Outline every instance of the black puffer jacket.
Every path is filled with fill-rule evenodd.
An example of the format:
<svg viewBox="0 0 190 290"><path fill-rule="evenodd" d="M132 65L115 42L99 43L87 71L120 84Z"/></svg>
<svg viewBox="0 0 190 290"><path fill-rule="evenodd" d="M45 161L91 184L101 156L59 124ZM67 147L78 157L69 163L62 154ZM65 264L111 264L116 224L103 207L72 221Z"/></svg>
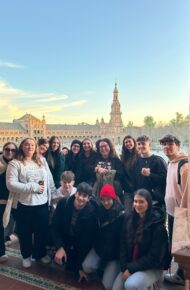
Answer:
<svg viewBox="0 0 190 290"><path fill-rule="evenodd" d="M92 200L82 209L81 209L75 224L72 228L73 233L71 237L70 233L72 224L72 217L74 206L74 202L75 196L72 196L68 198L62 198L59 202L56 208L53 218L51 228L53 241L56 249L63 247L68 252L72 245L77 253L76 260L76 268L82 269L81 265L84 259L92 247L92 244L96 234L98 226L97 221L97 204Z"/></svg>
<svg viewBox="0 0 190 290"><path fill-rule="evenodd" d="M97 235L95 239L95 243L94 247L97 253L100 257L102 266L104 266L108 261L119 259L119 245L120 239L119 239L121 232L122 225L124 218L124 213L125 213L121 204L116 200L113 205L111 209L107 210L101 205L100 204L99 211L99 229Z"/></svg>
<svg viewBox="0 0 190 290"><path fill-rule="evenodd" d="M131 274L139 271L143 271L153 269L166 269L169 265L169 254L168 237L166 229L164 223L163 214L159 208L153 208L152 213L148 221L144 225L143 235L142 240L138 242L139 256L137 260L133 260L134 242L130 237L131 233L127 231L129 219L126 219L122 230L121 241L120 257L121 271L123 272L127 269Z"/></svg>

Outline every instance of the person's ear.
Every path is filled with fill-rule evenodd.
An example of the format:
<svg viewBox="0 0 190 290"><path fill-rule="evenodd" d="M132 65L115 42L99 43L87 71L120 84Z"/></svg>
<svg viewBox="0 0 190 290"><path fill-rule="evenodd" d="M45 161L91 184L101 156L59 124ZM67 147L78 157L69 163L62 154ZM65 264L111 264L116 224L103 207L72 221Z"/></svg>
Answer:
<svg viewBox="0 0 190 290"><path fill-rule="evenodd" d="M92 197L90 196L88 196L88 203Z"/></svg>

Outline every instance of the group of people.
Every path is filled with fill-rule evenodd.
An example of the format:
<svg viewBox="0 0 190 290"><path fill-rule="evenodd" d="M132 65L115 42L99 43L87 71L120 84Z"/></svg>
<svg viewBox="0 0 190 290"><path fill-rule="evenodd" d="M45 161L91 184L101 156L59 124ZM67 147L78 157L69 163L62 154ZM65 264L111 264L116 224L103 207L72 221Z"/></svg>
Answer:
<svg viewBox="0 0 190 290"><path fill-rule="evenodd" d="M70 150L62 149L59 137L53 136L48 140L42 138L36 143L35 139L29 137L23 140L18 147L12 142L6 143L0 156L0 262L7 262L4 234L4 227L10 214L11 204L17 209L15 217L23 267L27 268L31 267L34 260L47 264L51 262L51 257L47 255L47 244L55 248L54 260L57 264L64 265L64 269L78 273L79 281L88 279L90 273L95 273L100 276L105 289L121 290L136 289L145 290L161 278L164 270L168 268L172 257L169 252L168 237L169 232L169 242L171 246L175 207L187 207L187 179L188 171L187 156L180 153L180 141L176 136L169 134L160 139L164 152L168 158L168 164L159 156L152 154L150 137L145 135L139 136L136 140L131 136L126 136L123 140L121 156L117 155L114 145L108 137L97 140L95 149L93 143L88 137L81 141L76 139L72 141ZM175 274L165 274L165 279L171 283L184 284L183 270L179 268ZM166 229L166 215L168 219L168 233Z"/></svg>

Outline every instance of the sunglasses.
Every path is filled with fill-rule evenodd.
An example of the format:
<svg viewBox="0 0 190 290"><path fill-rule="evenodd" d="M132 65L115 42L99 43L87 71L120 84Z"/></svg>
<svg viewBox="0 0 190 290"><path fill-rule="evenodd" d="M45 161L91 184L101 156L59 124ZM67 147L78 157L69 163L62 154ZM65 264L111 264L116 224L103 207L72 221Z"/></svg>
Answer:
<svg viewBox="0 0 190 290"><path fill-rule="evenodd" d="M8 153L11 152L13 153L16 153L16 149L6 148L3 149Z"/></svg>

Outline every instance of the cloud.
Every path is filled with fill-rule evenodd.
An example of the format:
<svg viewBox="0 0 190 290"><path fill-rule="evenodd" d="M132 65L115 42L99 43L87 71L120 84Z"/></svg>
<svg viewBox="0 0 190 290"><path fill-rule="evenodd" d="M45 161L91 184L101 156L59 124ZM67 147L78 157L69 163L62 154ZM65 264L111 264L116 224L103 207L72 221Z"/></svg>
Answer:
<svg viewBox="0 0 190 290"><path fill-rule="evenodd" d="M86 100L81 100L77 101L64 104L54 105L50 104L42 107L38 105L35 103L32 104L34 105L26 106L21 106L20 109L25 112L26 111L28 111L28 107L29 108L31 112L40 113L40 114L44 113L44 114L56 112L60 112L65 108L73 107L77 107L82 106L85 102L86 104Z"/></svg>
<svg viewBox="0 0 190 290"><path fill-rule="evenodd" d="M43 97L47 97L48 98L41 99L40 100L38 95L38 99L35 101L38 102L49 102L60 101L70 98L66 95L59 95L61 96L51 93L53 94L43 94ZM41 96L42 98L42 93Z"/></svg>
<svg viewBox="0 0 190 290"><path fill-rule="evenodd" d="M13 88L7 85L7 83L3 81L0 81L0 98L1 96L4 97L20 97L25 95L25 92L24 91Z"/></svg>
<svg viewBox="0 0 190 290"><path fill-rule="evenodd" d="M2 122L9 122L13 120L13 119L18 117L22 115L23 114L20 109L19 106L16 105L11 103L7 100L1 100L0 114L0 118Z"/></svg>
<svg viewBox="0 0 190 290"><path fill-rule="evenodd" d="M24 68L24 66L22 65L9 62L1 60L0 61L0 67L6 67L15 69L16 67L16 69L19 68L17 69Z"/></svg>
<svg viewBox="0 0 190 290"><path fill-rule="evenodd" d="M81 100L77 101L68 103L62 105L62 108L72 107L76 106L80 106L84 104L85 102L86 104L86 100Z"/></svg>
<svg viewBox="0 0 190 290"><path fill-rule="evenodd" d="M11 121L15 118L19 118L20 117L27 112L29 112L37 117L41 117L44 113L48 119L48 114L62 114L62 111L70 107L77 107L81 106L86 103L85 99L75 101L65 102L63 101L72 98L68 96L63 94L58 94L50 92L51 93L45 92L47 93L39 92L41 93L25 91L15 88L10 87L6 82L0 80L0 101L1 105L0 112L0 119L3 121ZM56 121L56 115L55 118Z"/></svg>
<svg viewBox="0 0 190 290"><path fill-rule="evenodd" d="M19 100L22 102L28 101L28 99L32 99L32 102L40 103L41 102L46 102L61 101L69 98L69 96L65 95L60 95L52 92L48 93L34 92L26 91L10 87L6 82L2 81L0 81L0 97L4 98L8 98L12 100L12 101L17 99L19 102Z"/></svg>

